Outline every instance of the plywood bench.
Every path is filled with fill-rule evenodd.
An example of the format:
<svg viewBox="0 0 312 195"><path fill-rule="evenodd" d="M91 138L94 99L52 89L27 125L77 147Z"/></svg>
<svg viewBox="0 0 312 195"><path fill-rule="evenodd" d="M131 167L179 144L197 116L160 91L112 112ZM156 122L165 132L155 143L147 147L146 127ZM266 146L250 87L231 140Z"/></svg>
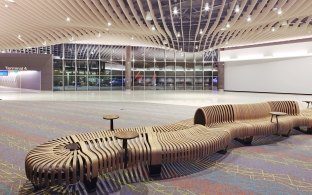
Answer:
<svg viewBox="0 0 312 195"><path fill-rule="evenodd" d="M117 129L113 132L108 130L77 134L53 140L39 146L30 151L26 157L25 166L27 178L33 183L35 187L44 187L62 183L71 184L78 182L83 182L87 189L95 189L98 175L116 170L123 169L125 165L123 159L124 151L120 142L114 136L115 133L121 131L134 131L139 133L139 137L133 139L128 141L129 155L128 167L147 167L151 175L160 174L162 164L164 163L195 159L207 155L214 153L227 147L230 140L230 135L226 132L221 131L217 133L201 125L191 125L190 120L180 122L169 125L135 128Z"/></svg>
<svg viewBox="0 0 312 195"><path fill-rule="evenodd" d="M219 105L213 105L197 109L197 110L194 116L194 123L204 125L210 128L221 128L225 131L231 134L232 139L236 139L247 145L251 143L253 136L260 135L264 135L278 133L288 136L292 128L297 126L306 124L307 118L299 114L299 107L297 102L293 101L270 101L270 102L247 104ZM270 119L271 118L270 111L280 112L284 112L288 115L280 118L279 119L278 127L276 123L272 123Z"/></svg>

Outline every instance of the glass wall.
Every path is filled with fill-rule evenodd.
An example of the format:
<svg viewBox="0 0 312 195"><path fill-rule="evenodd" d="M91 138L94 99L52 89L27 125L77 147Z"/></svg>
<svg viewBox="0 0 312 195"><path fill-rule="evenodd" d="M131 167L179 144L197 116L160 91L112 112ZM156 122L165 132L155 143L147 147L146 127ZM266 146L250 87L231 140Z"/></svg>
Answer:
<svg viewBox="0 0 312 195"><path fill-rule="evenodd" d="M177 51L154 48L136 47L132 47L131 66L131 81L133 90L217 90L218 74L217 69L215 65L218 59L218 52L214 51L195 53L188 53ZM78 91L119 90L125 90L125 68L126 50L125 46L85 45L87 44L62 44L51 47L51 52L54 56L53 65L54 90L57 91L61 90L70 91L74 90Z"/></svg>

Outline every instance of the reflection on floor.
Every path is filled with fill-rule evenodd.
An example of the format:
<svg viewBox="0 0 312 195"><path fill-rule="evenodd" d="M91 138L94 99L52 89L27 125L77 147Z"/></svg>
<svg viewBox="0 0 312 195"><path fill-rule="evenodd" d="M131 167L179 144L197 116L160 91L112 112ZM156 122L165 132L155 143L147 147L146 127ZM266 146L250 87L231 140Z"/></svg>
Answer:
<svg viewBox="0 0 312 195"><path fill-rule="evenodd" d="M203 91L172 91L168 92L162 91L108 92L20 92L11 93L0 92L0 105L1 109L0 122L0 194L30 194L34 190L26 178L24 168L24 160L27 152L35 146L48 140L75 133L109 129L109 123L101 118L104 113L112 113L120 115L120 119L116 120L114 124L115 128L141 126L159 124L165 124L192 117L198 106L223 103L235 103L256 102L280 99L288 99L300 101L301 108L307 107L301 101L309 99L309 96L255 94L241 93L218 93ZM137 169L124 170L102 175L97 186L97 194L216 194L312 194L312 135L305 135L293 130L292 135L288 138L276 136L257 137L252 146L244 147L234 140L227 155L216 154L198 160L169 164L165 164L161 177L157 179L148 177L144 166ZM44 189L37 193L54 193L52 194L75 192L86 194L83 185L78 184L71 186L57 186Z"/></svg>

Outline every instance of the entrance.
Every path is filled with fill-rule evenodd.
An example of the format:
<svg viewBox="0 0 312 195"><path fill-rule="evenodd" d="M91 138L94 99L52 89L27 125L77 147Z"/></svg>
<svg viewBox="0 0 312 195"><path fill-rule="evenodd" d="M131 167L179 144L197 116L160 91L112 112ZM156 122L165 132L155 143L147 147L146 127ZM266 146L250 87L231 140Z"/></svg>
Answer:
<svg viewBox="0 0 312 195"><path fill-rule="evenodd" d="M0 79L0 86L5 87L15 88L26 89L37 90L41 90L41 71L32 71L28 70L26 71L6 70L1 70Z"/></svg>

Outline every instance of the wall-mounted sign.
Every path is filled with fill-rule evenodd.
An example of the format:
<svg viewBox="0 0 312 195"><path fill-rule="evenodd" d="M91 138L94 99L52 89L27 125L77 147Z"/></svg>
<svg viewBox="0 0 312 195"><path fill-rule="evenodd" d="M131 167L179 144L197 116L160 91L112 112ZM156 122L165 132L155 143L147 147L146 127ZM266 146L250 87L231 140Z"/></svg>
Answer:
<svg viewBox="0 0 312 195"><path fill-rule="evenodd" d="M0 70L0 76L8 76L8 70Z"/></svg>
<svg viewBox="0 0 312 195"><path fill-rule="evenodd" d="M19 71L23 71L27 70L27 67L13 67L5 66L5 69L8 70Z"/></svg>

